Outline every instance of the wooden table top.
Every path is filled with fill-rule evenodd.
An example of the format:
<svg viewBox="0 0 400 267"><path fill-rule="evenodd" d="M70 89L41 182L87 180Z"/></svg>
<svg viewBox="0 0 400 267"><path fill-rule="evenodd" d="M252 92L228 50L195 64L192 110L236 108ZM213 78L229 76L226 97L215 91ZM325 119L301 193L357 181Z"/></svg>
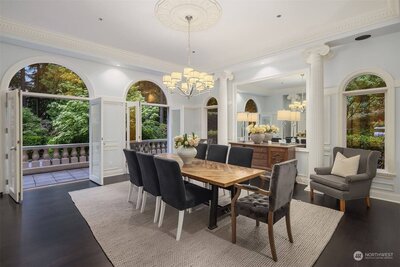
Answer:
<svg viewBox="0 0 400 267"><path fill-rule="evenodd" d="M238 183L246 181L259 176L265 173L267 171L259 169L242 167L234 165L227 164L204 160L196 159L193 160L192 164L188 165L183 165L180 157L176 154L165 153L157 155L159 157L176 160L180 163L182 175L183 175L196 180L216 185L222 187L228 187Z"/></svg>

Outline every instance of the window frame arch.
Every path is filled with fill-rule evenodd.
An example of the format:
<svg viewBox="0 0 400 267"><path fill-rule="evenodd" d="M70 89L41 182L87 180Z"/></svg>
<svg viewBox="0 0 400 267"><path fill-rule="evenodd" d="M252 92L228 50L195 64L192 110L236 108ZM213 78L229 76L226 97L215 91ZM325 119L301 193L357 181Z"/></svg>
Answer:
<svg viewBox="0 0 400 267"><path fill-rule="evenodd" d="M338 120L338 144L341 146L346 147L346 125L347 121L345 117L347 112L346 97L352 95L359 95L384 93L385 97L385 169L378 169L378 173L382 176L392 176L396 174L395 141L395 93L394 80L392 76L384 70L376 68L372 68L368 69L363 69L352 72L343 79L339 87L338 98L339 113ZM367 74L376 75L383 79L386 84L386 87L375 88L354 90L352 91L346 91L347 85L354 79L359 76Z"/></svg>
<svg viewBox="0 0 400 267"><path fill-rule="evenodd" d="M256 111L254 112L250 112L253 113L259 113L258 109L259 110L257 102L252 98L248 98L245 103L244 106L244 112L249 112L251 111L246 111L246 107L250 100L251 101L254 103L254 104L256 108Z"/></svg>
<svg viewBox="0 0 400 267"><path fill-rule="evenodd" d="M127 98L126 100L129 91L132 86L133 85L137 83L142 81L146 81L151 82L158 86L163 93L166 99L166 104L152 103L144 102L146 103L155 105L159 105L167 107L169 105L170 101L170 95L166 93L162 86L160 86L159 82L152 79L146 78L142 78L144 79L139 79L130 81L125 88L123 97L123 101L127 101L128 103Z"/></svg>
<svg viewBox="0 0 400 267"><path fill-rule="evenodd" d="M93 88L94 88L90 80L79 67L72 63L67 60L65 60L55 57L39 56L41 57L33 57L25 59L16 63L7 70L3 76L1 82L0 89L0 93L9 91L9 85L12 79L17 72L23 68L33 64L46 63L52 64L56 64L69 69L79 76L84 83L88 91L89 96L86 98L95 98L95 93ZM41 94L39 93L33 93L36 94ZM75 96L70 96L73 97Z"/></svg>

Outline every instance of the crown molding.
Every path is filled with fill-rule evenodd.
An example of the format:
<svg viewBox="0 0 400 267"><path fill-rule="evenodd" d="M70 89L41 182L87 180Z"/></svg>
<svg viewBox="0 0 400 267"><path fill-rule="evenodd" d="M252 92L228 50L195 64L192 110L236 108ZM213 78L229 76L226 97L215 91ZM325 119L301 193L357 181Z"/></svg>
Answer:
<svg viewBox="0 0 400 267"><path fill-rule="evenodd" d="M297 53L309 47L322 45L335 39L339 39L345 37L354 35L358 33L400 22L400 0L386 0L387 4L385 8L378 9L358 16L349 18L323 28L319 28L318 30L310 30L308 35L300 39L298 38L286 41L281 44L268 47L257 57L237 63L227 63L227 65L213 71L217 72L228 67L233 71L240 71L247 68L256 67L260 65L259 63L266 60L271 57L278 57L286 53ZM329 36L325 35L329 32Z"/></svg>
<svg viewBox="0 0 400 267"><path fill-rule="evenodd" d="M42 29L21 24L0 17L0 36L3 39L10 40L10 43L17 43L23 46L30 47L39 45L45 48L52 47L63 54L70 55L69 53L78 54L81 56L88 57L95 59L106 64L117 64L128 68L131 67L142 69L146 71L170 72L175 69L180 69L182 66L147 56L128 51L107 46L84 40L70 36L47 31Z"/></svg>

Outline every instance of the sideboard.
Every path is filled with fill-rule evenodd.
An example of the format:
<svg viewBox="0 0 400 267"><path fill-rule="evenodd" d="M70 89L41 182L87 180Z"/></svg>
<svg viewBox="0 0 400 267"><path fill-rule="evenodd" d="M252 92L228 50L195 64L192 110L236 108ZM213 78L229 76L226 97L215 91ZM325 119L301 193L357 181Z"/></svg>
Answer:
<svg viewBox="0 0 400 267"><path fill-rule="evenodd" d="M296 144L292 144L282 145L278 143L274 143L270 144L266 143L259 144L255 144L252 142L228 142L233 147L248 147L253 148L253 154L252 167L260 169L264 169L268 171L271 171L274 164L296 158L295 157L295 149L297 146Z"/></svg>

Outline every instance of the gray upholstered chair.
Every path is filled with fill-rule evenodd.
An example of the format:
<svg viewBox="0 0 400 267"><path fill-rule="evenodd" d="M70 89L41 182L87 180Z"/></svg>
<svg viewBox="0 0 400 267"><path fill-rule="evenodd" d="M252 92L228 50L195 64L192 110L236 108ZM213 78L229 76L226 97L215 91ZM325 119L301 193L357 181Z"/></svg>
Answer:
<svg viewBox="0 0 400 267"><path fill-rule="evenodd" d="M272 256L274 261L277 261L277 256L274 239L273 225L285 216L286 221L286 225L289 241L293 244L293 239L291 231L290 218L290 204L292 199L296 176L297 176L297 160L291 160L276 164L275 164L273 168L269 191L264 190L252 185L242 184L234 184L237 191L231 203L232 239L232 243L236 243L236 215L242 215L256 220L256 226L259 226L260 221L268 224L268 233ZM242 189L253 192L254 193L239 199L238 200Z"/></svg>
<svg viewBox="0 0 400 267"><path fill-rule="evenodd" d="M337 176L331 174L333 163L330 167L314 168L316 174L310 174L310 198L313 202L314 194L314 189L340 200L340 211L345 211L345 201L364 198L368 209L370 206L370 202L369 198L372 179L376 176L378 160L380 156L380 152L360 149L337 147L333 148L333 159L335 159L338 151L346 157L351 157L360 155L359 167L356 175L344 177Z"/></svg>

